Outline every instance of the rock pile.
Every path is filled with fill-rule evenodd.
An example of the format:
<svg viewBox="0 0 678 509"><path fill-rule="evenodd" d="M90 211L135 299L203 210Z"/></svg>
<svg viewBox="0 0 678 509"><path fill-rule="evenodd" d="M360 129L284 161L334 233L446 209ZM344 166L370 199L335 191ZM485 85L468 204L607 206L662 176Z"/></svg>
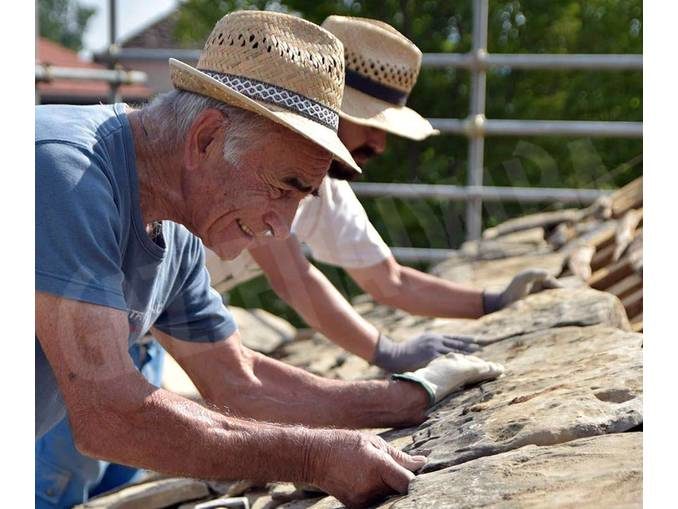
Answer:
<svg viewBox="0 0 678 509"><path fill-rule="evenodd" d="M567 284L567 288L535 294L502 311L474 320L426 319L379 306L363 296L355 302L356 309L393 338L402 339L428 331L472 334L483 347L476 355L504 364L506 372L501 378L454 393L430 410L429 419L417 428L381 431L384 438L406 451L428 455L429 462L412 483L409 495L384 501L380 508L482 507L639 507L642 503L642 333L642 274L642 181L638 180L587 209L546 213L510 221L486 231L481 241L465 244L460 253L433 270L444 278L485 287L505 285L518 270L542 266ZM255 486L246 482L220 484L181 479L156 479L91 501L84 507L180 507L185 508L230 507L314 509L342 507L334 498L286 484ZM349 380L386 376L378 369L337 347L318 334L288 341L280 331L280 341L270 355L323 376ZM270 335L271 324L259 319L269 331L264 347L277 343ZM223 497L244 497L224 503ZM211 505L200 504L222 497ZM278 323L277 330L290 332Z"/></svg>

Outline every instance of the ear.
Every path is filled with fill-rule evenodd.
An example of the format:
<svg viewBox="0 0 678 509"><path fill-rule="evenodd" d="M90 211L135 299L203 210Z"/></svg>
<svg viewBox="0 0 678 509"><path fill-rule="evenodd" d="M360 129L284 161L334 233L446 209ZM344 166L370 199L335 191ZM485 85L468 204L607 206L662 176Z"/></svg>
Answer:
<svg viewBox="0 0 678 509"><path fill-rule="evenodd" d="M190 170L199 166L209 158L216 145L214 143L222 132L225 125L225 115L219 110L210 108L205 110L199 114L193 122L187 134L184 149L184 163L186 168Z"/></svg>

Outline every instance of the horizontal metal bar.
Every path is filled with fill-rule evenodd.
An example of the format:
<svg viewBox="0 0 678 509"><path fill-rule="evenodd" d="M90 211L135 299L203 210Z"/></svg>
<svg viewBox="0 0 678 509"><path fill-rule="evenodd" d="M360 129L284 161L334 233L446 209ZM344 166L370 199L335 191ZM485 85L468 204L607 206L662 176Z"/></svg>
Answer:
<svg viewBox="0 0 678 509"><path fill-rule="evenodd" d="M36 64L35 69L35 80L39 82L47 82L58 79L73 80L92 80L118 84L141 84L147 82L147 77L146 73L139 71L129 71L113 69L70 68L68 67L56 67L45 65Z"/></svg>
<svg viewBox="0 0 678 509"><path fill-rule="evenodd" d="M563 203L570 203L587 204L592 203L599 197L610 193L610 191L591 189L549 188L504 187L490 186L468 186L390 183L352 182L351 186L357 195L369 197L415 198L427 198L444 199L454 201L467 201L480 198L485 201L513 201L537 203L556 201Z"/></svg>
<svg viewBox="0 0 678 509"><path fill-rule="evenodd" d="M485 54L481 52L477 56L472 53L467 54L443 53L424 53L422 61L422 66L430 68L443 68L448 67L470 69L486 69L500 67L519 69L566 70L586 70L605 71L628 70L643 70L643 54L501 54L497 53Z"/></svg>
<svg viewBox="0 0 678 509"><path fill-rule="evenodd" d="M459 134L470 136L505 136L509 135L528 136L576 136L597 137L642 138L642 122L633 122L575 121L538 120L460 119L431 118L429 120L434 127L444 133Z"/></svg>
<svg viewBox="0 0 678 509"><path fill-rule="evenodd" d="M429 68L440 68L451 67L468 69L473 68L485 69L493 67L507 67L525 69L579 69L602 70L642 70L643 55L635 54L484 54L479 58L472 53L424 53L422 65ZM103 52L96 55L96 60L106 62L114 59L121 60L165 60L172 58L188 61L197 61L202 51L198 49L160 48L122 48L113 53Z"/></svg>
<svg viewBox="0 0 678 509"><path fill-rule="evenodd" d="M395 258L403 262L429 262L434 263L441 262L458 253L456 250L429 248L397 247L390 247L391 252ZM312 250L306 244L302 244L302 250L307 258L313 258Z"/></svg>
<svg viewBox="0 0 678 509"><path fill-rule="evenodd" d="M436 263L444 261L448 259L459 252L458 251L445 249L423 248L399 247L389 247L393 255L397 260L408 263L417 262L427 262Z"/></svg>
<svg viewBox="0 0 678 509"><path fill-rule="evenodd" d="M120 48L113 52L105 51L95 55L95 60L101 62L132 60L147 61L166 61L170 58L173 58L184 61L197 61L202 50L196 49L162 48Z"/></svg>

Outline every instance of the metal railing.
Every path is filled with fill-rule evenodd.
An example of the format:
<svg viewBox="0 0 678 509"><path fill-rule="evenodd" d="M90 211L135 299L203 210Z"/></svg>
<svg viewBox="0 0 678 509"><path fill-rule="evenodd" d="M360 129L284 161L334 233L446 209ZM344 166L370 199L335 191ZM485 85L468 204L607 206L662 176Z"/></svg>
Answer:
<svg viewBox="0 0 678 509"><path fill-rule="evenodd" d="M139 71L128 71L118 68L116 56L117 47L115 43L117 36L117 17L116 10L117 0L109 0L109 41L108 54L113 56L107 62L108 69L98 69L71 67L62 67L43 64L36 64L35 71L35 82L49 82L56 79L73 80L89 80L107 82L109 86L109 102L114 103L122 101L119 91L121 85L145 84L147 80L146 73ZM38 40L40 31L39 26L39 2L35 2L35 11L36 57L39 45ZM35 97L35 104L41 104L40 92L36 86Z"/></svg>
<svg viewBox="0 0 678 509"><path fill-rule="evenodd" d="M436 198L466 202L465 222L468 240L480 238L482 226L482 201L559 202L584 205L593 202L603 191L593 189L489 187L483 185L484 145L487 136L568 136L642 138L642 122L619 122L486 119L486 71L493 68L504 68L534 70L582 70L613 71L624 70L643 71L643 55L612 54L489 54L487 50L488 28L488 0L471 0L473 4L473 24L472 49L468 54L428 53L423 55L422 66L428 68L460 68L470 71L471 87L468 116L464 119L444 118L429 118L435 128L446 134L462 135L468 138L467 186L364 183L353 183L356 194L375 197L384 196L407 198ZM197 61L201 50L171 49L122 48L115 45L115 0L109 0L109 9L112 14L110 24L110 46L107 52L97 55L98 60L107 63L111 72L120 73L113 69L119 61L165 60L172 57L187 61ZM445 250L433 250L410 248L393 248L404 260L437 261ZM109 81L112 95L121 81L122 74L115 74Z"/></svg>
<svg viewBox="0 0 678 509"><path fill-rule="evenodd" d="M88 80L103 81L113 85L141 84L145 83L147 78L146 73L139 71L128 71L117 69L101 69L61 67L40 64L36 64L35 69L35 78L36 82L48 82L59 79L72 80Z"/></svg>

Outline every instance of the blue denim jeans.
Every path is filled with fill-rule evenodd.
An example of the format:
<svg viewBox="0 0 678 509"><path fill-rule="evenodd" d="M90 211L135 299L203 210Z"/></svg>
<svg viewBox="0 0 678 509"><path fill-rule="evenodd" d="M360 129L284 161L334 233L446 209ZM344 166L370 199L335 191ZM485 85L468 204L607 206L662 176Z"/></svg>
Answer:
<svg viewBox="0 0 678 509"><path fill-rule="evenodd" d="M118 487L139 477L142 472L138 469L94 459L81 454L75 447L68 420L64 419L37 441L35 447L36 509L70 508L85 501L90 497ZM130 354L136 366L149 382L157 386L161 384L163 362L165 352L156 341L146 345L134 344L130 350Z"/></svg>

